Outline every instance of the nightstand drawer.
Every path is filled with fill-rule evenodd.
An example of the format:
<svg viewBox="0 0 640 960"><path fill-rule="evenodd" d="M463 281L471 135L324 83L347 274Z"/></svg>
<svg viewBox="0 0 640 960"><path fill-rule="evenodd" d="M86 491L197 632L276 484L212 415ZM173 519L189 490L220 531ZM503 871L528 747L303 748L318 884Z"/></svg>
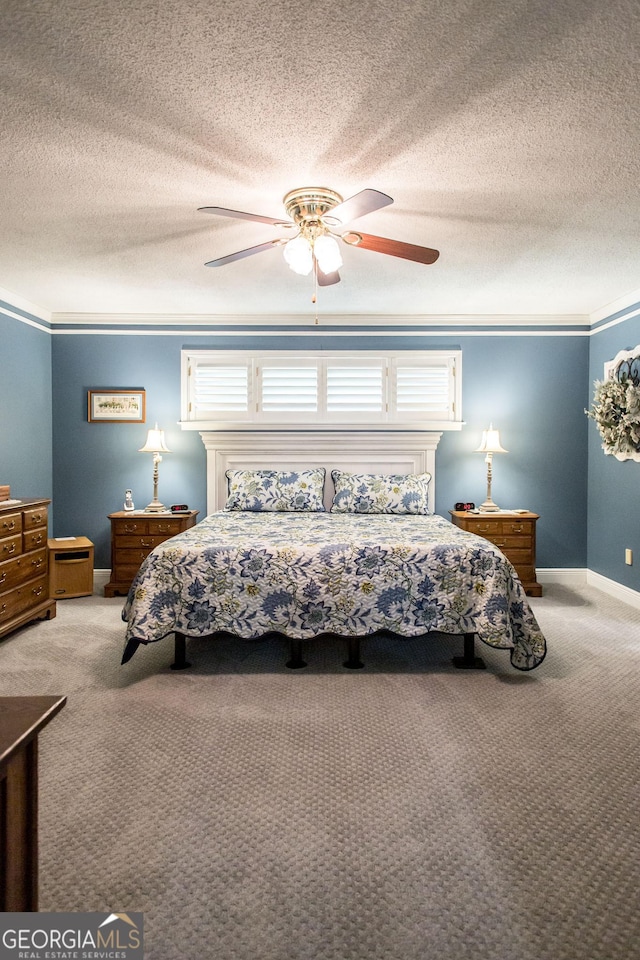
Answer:
<svg viewBox="0 0 640 960"><path fill-rule="evenodd" d="M517 536L495 535L490 538L492 542L502 550L511 549L521 549L530 550L531 542L530 537L526 536Z"/></svg>
<svg viewBox="0 0 640 960"><path fill-rule="evenodd" d="M164 536L140 535L142 536L118 536L115 541L115 547L116 555L119 556L128 549L144 549L148 552L156 546L163 542L168 538Z"/></svg>
<svg viewBox="0 0 640 960"><path fill-rule="evenodd" d="M128 536L134 536L147 535L149 532L148 524L146 519L130 518L132 519L118 519L112 520L112 533L115 537Z"/></svg>
<svg viewBox="0 0 640 960"><path fill-rule="evenodd" d="M512 564L518 568L522 565L527 564L531 564L532 561L531 548L521 549L517 549L502 546L497 543L495 543L505 556L510 560Z"/></svg>
<svg viewBox="0 0 640 960"><path fill-rule="evenodd" d="M146 549L139 545L137 548L132 547L124 549L118 547L115 552L114 563L119 569L124 565L132 566L137 564L136 569L149 554L151 549Z"/></svg>

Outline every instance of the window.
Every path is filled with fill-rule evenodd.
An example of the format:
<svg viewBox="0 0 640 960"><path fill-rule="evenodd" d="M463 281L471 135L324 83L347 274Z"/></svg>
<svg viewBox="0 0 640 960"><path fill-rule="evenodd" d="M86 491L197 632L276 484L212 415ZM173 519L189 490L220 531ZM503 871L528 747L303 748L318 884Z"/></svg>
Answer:
<svg viewBox="0 0 640 960"><path fill-rule="evenodd" d="M424 424L431 429L459 429L461 425L461 351L398 351L381 356L367 351L334 353L293 351L256 354L248 351L183 350L182 355L182 427L188 429L217 429L250 423L256 429L285 424L304 424L306 428L363 425L409 428Z"/></svg>

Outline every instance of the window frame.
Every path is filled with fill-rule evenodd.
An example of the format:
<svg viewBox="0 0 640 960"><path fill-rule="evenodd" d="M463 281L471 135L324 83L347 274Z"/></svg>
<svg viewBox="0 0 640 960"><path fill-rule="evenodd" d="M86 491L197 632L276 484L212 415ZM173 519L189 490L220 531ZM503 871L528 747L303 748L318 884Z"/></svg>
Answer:
<svg viewBox="0 0 640 960"><path fill-rule="evenodd" d="M462 350L399 350L395 351L351 350L277 350L269 351L198 349L184 348L181 352L181 428L187 430L268 430L277 427L299 427L303 425L305 430L350 429L359 427L366 430L459 430L463 426L461 405L462 383ZM197 420L193 413L196 379L193 375L194 366L207 366L245 367L247 374L248 408L244 411L219 411ZM264 367L283 368L298 366L317 369L318 409L312 412L308 410L264 410L263 405L263 372ZM327 371L332 366L380 368L381 372L381 409L333 411L327 410ZM446 370L446 403L431 411L423 409L398 411L397 406L398 371L413 366L421 370L436 367Z"/></svg>

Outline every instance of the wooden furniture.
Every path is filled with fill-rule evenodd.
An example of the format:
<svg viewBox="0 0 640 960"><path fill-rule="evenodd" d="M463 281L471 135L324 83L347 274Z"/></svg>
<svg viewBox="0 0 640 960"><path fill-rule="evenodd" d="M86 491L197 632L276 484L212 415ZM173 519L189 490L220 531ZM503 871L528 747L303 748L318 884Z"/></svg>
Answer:
<svg viewBox="0 0 640 960"><path fill-rule="evenodd" d="M38 910L38 735L42 729L62 708L67 700L65 696L30 696L26 697L0 697L0 912L32 912Z"/></svg>
<svg viewBox="0 0 640 960"><path fill-rule="evenodd" d="M94 545L87 537L66 537L48 539L49 561L49 595L56 599L70 598L91 595L93 590Z"/></svg>
<svg viewBox="0 0 640 960"><path fill-rule="evenodd" d="M112 597L117 594L126 595L141 564L154 547L175 535L195 525L199 510L190 510L182 514L162 513L146 513L142 511L119 511L109 515L111 523L111 578L104 588L104 597Z"/></svg>
<svg viewBox="0 0 640 960"><path fill-rule="evenodd" d="M462 529L479 535L493 543L503 552L515 567L527 595L534 596L542 596L542 586L536 580L536 522L539 516L531 512L519 513L507 511L474 514L467 511L449 511L454 524Z"/></svg>
<svg viewBox="0 0 640 960"><path fill-rule="evenodd" d="M55 601L49 597L47 534L48 518L47 507L51 500L45 499L26 499L16 503L0 503L0 637L35 619L50 619L55 617L56 609Z"/></svg>

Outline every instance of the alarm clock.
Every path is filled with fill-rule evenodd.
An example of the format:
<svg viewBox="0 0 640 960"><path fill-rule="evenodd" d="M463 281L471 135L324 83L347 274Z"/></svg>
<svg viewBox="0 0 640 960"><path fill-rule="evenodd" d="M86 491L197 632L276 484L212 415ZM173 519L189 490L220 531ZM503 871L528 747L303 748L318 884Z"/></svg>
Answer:
<svg viewBox="0 0 640 960"><path fill-rule="evenodd" d="M189 512L189 508L187 504L174 504L170 506L171 513L182 513Z"/></svg>

